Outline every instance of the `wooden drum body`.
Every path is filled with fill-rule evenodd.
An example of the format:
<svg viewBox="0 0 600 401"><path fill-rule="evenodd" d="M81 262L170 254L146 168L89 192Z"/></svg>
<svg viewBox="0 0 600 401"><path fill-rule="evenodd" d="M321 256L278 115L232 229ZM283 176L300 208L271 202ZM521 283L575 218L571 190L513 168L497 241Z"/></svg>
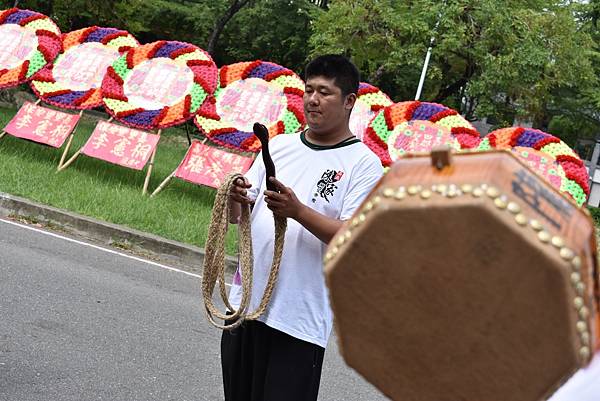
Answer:
<svg viewBox="0 0 600 401"><path fill-rule="evenodd" d="M588 214L553 188L510 152L495 151L452 155L453 160L446 166L428 155L400 159L378 184L356 214L338 233L328 248L325 271L341 349L346 362L392 399L409 401L539 401L547 398L576 371L587 364L598 345L598 273L594 227Z"/></svg>

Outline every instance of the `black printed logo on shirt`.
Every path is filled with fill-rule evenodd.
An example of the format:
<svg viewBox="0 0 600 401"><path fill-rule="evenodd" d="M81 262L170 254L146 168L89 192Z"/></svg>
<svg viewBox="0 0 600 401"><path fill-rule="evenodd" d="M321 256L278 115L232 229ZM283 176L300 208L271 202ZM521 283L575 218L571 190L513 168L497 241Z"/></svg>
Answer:
<svg viewBox="0 0 600 401"><path fill-rule="evenodd" d="M335 191L338 187L335 183L341 180L344 174L344 171L326 170L322 175L320 179L317 183L317 187L312 199L312 202L315 203L318 196L322 198L329 203L329 197L333 196Z"/></svg>

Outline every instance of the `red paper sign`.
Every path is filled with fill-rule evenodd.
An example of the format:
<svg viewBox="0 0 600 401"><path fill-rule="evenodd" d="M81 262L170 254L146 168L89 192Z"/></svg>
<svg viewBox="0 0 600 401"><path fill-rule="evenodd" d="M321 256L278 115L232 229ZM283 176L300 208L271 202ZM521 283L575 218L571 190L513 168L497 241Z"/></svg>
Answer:
<svg viewBox="0 0 600 401"><path fill-rule="evenodd" d="M43 107L34 104L30 102L26 102L4 129L9 134L21 138L45 144L59 149L63 144L65 140L73 130L79 119L79 115L74 115Z"/></svg>
<svg viewBox="0 0 600 401"><path fill-rule="evenodd" d="M228 175L232 173L245 173L251 166L253 159L223 151L216 148L207 146L198 141L194 141L183 160L176 171L175 176L190 182L197 184L218 188L226 177Z"/></svg>
<svg viewBox="0 0 600 401"><path fill-rule="evenodd" d="M105 121L100 121L96 126L92 134L83 148L82 153L88 156L107 161L111 163L138 170L143 169L156 147L161 136L143 131L134 129L127 127L109 123Z"/></svg>

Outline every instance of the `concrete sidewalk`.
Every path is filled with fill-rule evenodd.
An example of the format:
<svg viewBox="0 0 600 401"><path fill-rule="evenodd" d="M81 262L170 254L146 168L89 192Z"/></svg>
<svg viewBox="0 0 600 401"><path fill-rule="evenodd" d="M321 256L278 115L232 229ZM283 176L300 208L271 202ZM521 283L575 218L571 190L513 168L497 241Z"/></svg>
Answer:
<svg viewBox="0 0 600 401"><path fill-rule="evenodd" d="M8 194L0 193L0 217L13 219L31 224L36 224L47 229L76 238L86 240L101 245L112 247L130 253L196 273L201 273L204 256L204 249L202 248L174 241L123 226L106 222L38 203L22 198ZM235 270L237 263L237 258L227 257L227 264L228 270Z"/></svg>

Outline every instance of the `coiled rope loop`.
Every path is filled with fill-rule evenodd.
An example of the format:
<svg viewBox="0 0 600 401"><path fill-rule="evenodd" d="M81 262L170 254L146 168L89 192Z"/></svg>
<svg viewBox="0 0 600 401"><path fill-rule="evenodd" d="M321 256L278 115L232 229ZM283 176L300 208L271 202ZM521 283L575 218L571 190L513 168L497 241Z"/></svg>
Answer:
<svg viewBox="0 0 600 401"><path fill-rule="evenodd" d="M257 309L252 312L248 311L250 305L252 286L253 259L250 218L250 209L248 205L241 205L241 214L239 224L239 262L242 285L242 295L239 307L235 309L229 302L225 286L225 237L229 222L229 194L236 180L244 178L241 174L230 174L218 189L212 212L211 221L209 226L203 267L202 292L208 320L216 327L226 330L230 330L237 327L246 320L256 320L263 314L270 300L277 280L282 254L287 223L287 219L282 217L274 216L275 235L273 260L264 293ZM221 312L214 304L212 297L217 281L219 282L219 289L222 300L232 314L227 315ZM230 323L219 324L216 319L226 320Z"/></svg>

